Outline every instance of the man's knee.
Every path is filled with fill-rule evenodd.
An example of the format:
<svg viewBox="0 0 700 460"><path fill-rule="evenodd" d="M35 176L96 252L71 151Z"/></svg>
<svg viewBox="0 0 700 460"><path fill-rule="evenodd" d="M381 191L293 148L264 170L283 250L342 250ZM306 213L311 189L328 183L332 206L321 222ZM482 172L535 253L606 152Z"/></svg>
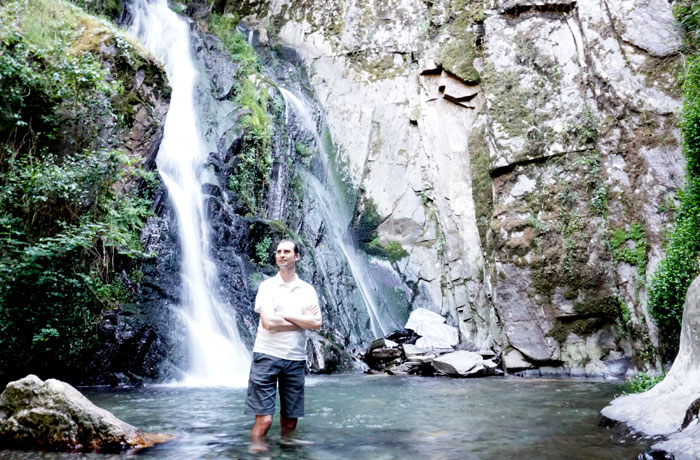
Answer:
<svg viewBox="0 0 700 460"><path fill-rule="evenodd" d="M263 436L267 433L269 429L272 424L273 416L271 415L256 415L255 422L252 431L252 435L255 437L259 437Z"/></svg>

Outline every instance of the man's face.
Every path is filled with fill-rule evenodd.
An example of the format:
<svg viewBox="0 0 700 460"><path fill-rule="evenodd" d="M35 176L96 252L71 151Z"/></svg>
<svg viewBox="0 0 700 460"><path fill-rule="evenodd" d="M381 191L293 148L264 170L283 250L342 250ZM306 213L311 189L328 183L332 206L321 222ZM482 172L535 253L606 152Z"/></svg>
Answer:
<svg viewBox="0 0 700 460"><path fill-rule="evenodd" d="M276 263L280 269L290 269L294 268L299 255L294 253L294 244L291 242L281 242L278 246L276 252Z"/></svg>

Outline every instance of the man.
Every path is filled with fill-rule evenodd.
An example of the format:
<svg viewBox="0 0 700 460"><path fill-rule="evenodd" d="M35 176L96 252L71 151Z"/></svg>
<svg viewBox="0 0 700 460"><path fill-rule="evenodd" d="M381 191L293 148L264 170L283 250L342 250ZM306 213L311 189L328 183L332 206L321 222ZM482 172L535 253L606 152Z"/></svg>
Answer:
<svg viewBox="0 0 700 460"><path fill-rule="evenodd" d="M275 256L279 271L277 275L262 282L259 287L255 302L255 311L260 314L260 318L251 367L245 413L255 415L255 420L251 435L254 444L260 444L271 426L275 407L276 388L279 383L281 410L281 435L287 438L296 428L298 418L304 416L304 377L306 353L305 348L305 329L321 329L321 316L316 293L312 286L298 278L296 274L296 264L300 256L297 245L291 240L285 239L278 243Z"/></svg>

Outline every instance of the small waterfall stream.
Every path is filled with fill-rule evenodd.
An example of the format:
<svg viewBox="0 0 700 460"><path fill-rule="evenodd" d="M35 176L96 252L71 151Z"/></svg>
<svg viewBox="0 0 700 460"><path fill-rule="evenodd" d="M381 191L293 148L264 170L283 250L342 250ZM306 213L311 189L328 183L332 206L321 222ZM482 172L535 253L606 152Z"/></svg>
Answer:
<svg viewBox="0 0 700 460"><path fill-rule="evenodd" d="M227 309L218 294L220 290L216 266L210 257L209 230L199 174L207 157L199 129L194 103L193 91L197 78L190 50L189 25L168 8L167 0L136 0L131 30L151 53L164 62L172 90L171 102L165 125L163 139L156 160L159 173L167 189L177 215L179 238L182 251L180 312L188 333L190 363L183 384L201 386L244 386L247 380L250 357L237 332L236 319L231 309Z"/></svg>
<svg viewBox="0 0 700 460"><path fill-rule="evenodd" d="M365 262L355 249L348 231L352 218L352 212L348 207L338 183L340 179L334 173L330 160L330 153L319 135L309 104L303 101L290 91L284 88L278 87L285 101L285 121L288 122L289 108L293 109L301 123L303 129L311 134L320 153L319 158L323 167L325 176L323 183L311 173L304 171L300 172L306 193L314 195L321 205L319 209L326 225L330 231L333 242L343 256L349 267L363 302L369 318L369 325L373 337L381 337L399 326L387 310L383 314L378 302L379 288L374 285Z"/></svg>

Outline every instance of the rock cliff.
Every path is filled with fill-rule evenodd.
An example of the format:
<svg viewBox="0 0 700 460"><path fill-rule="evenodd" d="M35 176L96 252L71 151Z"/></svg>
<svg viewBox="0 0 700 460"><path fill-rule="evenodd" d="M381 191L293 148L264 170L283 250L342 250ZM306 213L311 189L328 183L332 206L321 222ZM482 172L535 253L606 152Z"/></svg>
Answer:
<svg viewBox="0 0 700 460"><path fill-rule="evenodd" d="M655 365L655 328L647 313L645 283L659 258L661 240L684 172L676 119L680 102L674 76L683 34L674 22L669 3L660 0L554 1L442 1L398 0L386 2L273 0L227 3L222 10L239 13L259 49L291 49L300 57L325 116L338 156L358 194L354 221L374 211L379 246L398 242L408 255L390 264L408 295L400 300L406 310L424 306L441 314L459 329L461 345L472 350L497 349L525 359L518 367L537 366L544 372L589 375L619 374Z"/></svg>

